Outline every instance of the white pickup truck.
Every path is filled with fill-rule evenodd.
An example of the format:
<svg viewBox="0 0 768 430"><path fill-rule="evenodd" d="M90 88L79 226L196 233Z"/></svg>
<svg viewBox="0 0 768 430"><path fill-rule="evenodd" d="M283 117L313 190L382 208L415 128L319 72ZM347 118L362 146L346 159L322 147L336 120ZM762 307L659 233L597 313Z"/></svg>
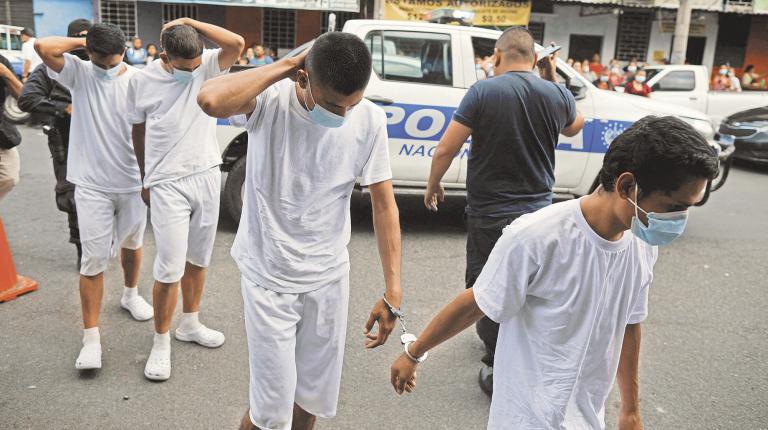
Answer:
<svg viewBox="0 0 768 430"><path fill-rule="evenodd" d="M686 65L667 65L663 66L650 66L645 69L647 73L647 83L652 88L651 99L696 110L708 115L715 125L719 125L724 118L741 111L768 105L768 91L744 91L740 92L724 91L710 91L710 75L706 66Z"/></svg>
<svg viewBox="0 0 768 430"><path fill-rule="evenodd" d="M389 146L395 191L399 194L420 194L424 191L434 150L467 89L478 80L474 60L475 55L491 55L500 32L472 27L401 21L373 20L346 21L343 31L357 35L366 43L372 54L374 71L365 94L367 98L382 106L388 117ZM605 152L613 139L637 120L646 115L676 115L691 124L715 146L715 131L707 116L694 110L657 102L644 98L598 89L559 59L557 65L558 78L575 96L578 108L585 118L584 131L573 137L561 136L556 152L555 193L571 196L586 195L594 189ZM238 220L242 205L242 188L245 172L245 154L247 150L247 134L223 120L219 120L219 139L223 155L222 170L229 173L226 179L223 200L224 210ZM469 147L467 142L442 180L447 194L464 195ZM296 49L295 53L307 48L303 46Z"/></svg>

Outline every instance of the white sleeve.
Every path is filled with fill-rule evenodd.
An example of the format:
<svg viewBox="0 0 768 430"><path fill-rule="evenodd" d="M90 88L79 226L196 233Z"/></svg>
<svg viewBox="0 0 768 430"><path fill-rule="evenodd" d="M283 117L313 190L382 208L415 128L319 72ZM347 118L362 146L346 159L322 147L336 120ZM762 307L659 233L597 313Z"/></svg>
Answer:
<svg viewBox="0 0 768 430"><path fill-rule="evenodd" d="M374 131L372 150L365 164L362 169L360 185L366 186L392 179L392 174L389 155L388 135L386 125L386 114L382 111L381 113L382 117Z"/></svg>
<svg viewBox="0 0 768 430"><path fill-rule="evenodd" d="M539 270L540 264L533 255L534 251L525 245L527 241L522 239L518 233L519 229L513 224L503 230L502 235L493 249L481 273L473 286L474 297L479 307L485 315L495 322L501 323L515 317L525 303L526 298L530 285Z"/></svg>
<svg viewBox="0 0 768 430"><path fill-rule="evenodd" d="M219 56L222 51L221 47L216 49L204 49L201 59L202 63L201 67L203 67L205 72L205 79L208 80L227 73L230 69L228 68L222 71L219 65Z"/></svg>
<svg viewBox="0 0 768 430"><path fill-rule="evenodd" d="M256 106L253 112L249 114L248 118L243 127L248 131L249 131L255 128L258 124L261 117L265 111L265 107L274 103L275 100L279 98L280 86L285 84L281 81L270 86L256 97ZM293 88L292 84L290 88Z"/></svg>
<svg viewBox="0 0 768 430"><path fill-rule="evenodd" d="M31 60L33 59L31 50L32 52L34 49L34 47L32 43L27 42L27 43L22 44L21 55L22 53L22 59L25 60Z"/></svg>
<svg viewBox="0 0 768 430"><path fill-rule="evenodd" d="M146 122L146 113L143 108L138 104L141 99L139 92L139 74L135 73L131 78L128 85L127 94L127 118L130 124L140 124Z"/></svg>
<svg viewBox="0 0 768 430"><path fill-rule="evenodd" d="M649 292L653 279L653 268L658 257L658 247L649 247L650 249L648 253L648 266L651 272L650 277L646 285L642 286L638 294L633 303L627 320L627 324L637 324L642 322L648 317L648 300Z"/></svg>
<svg viewBox="0 0 768 430"><path fill-rule="evenodd" d="M55 80L71 91L76 86L81 76L85 70L86 62L75 56L68 53L63 53L64 61L64 66L60 72L56 72L47 66L48 74L50 78Z"/></svg>

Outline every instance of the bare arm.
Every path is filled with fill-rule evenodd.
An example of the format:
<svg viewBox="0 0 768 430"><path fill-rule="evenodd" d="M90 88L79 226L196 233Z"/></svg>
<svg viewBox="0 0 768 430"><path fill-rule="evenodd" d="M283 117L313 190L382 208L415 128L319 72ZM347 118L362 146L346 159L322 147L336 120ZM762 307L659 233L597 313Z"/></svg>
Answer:
<svg viewBox="0 0 768 430"><path fill-rule="evenodd" d="M238 59L243 49L245 43L243 37L235 33L215 25L187 18L183 18L169 22L165 25L163 29L182 24L190 26L217 45L222 49L218 59L220 70L225 70L232 66Z"/></svg>
<svg viewBox="0 0 768 430"><path fill-rule="evenodd" d="M256 97L273 84L286 78L294 77L304 61L305 54L299 56L281 60L269 65L241 72L224 75L206 81L199 92L197 100L203 111L211 117L224 118L239 114L250 114L256 107Z"/></svg>
<svg viewBox="0 0 768 430"><path fill-rule="evenodd" d="M132 125L132 139L134 150L138 164L142 183L144 182L145 172L145 139L146 123L141 123ZM142 198L149 207L149 195L148 190L142 188Z"/></svg>
<svg viewBox="0 0 768 430"><path fill-rule="evenodd" d="M626 326L617 375L617 379L619 387L621 400L621 407L619 421L619 430L638 430L643 428L639 412L639 384L638 369L641 338L641 328L640 324L631 324Z"/></svg>
<svg viewBox="0 0 768 430"><path fill-rule="evenodd" d="M583 129L584 123L584 119L581 113L577 109L576 113L576 117L574 121L570 124L565 127L560 133L568 137L572 137L576 135Z"/></svg>
<svg viewBox="0 0 768 430"><path fill-rule="evenodd" d="M23 80L26 81L30 73L31 61L27 59L26 58L23 62L22 73Z"/></svg>
<svg viewBox="0 0 768 430"><path fill-rule="evenodd" d="M55 72L60 73L64 66L65 62L63 54L76 49L85 48L86 42L86 38L73 38L54 36L36 39L34 47L37 52L45 64Z"/></svg>
<svg viewBox="0 0 768 430"><path fill-rule="evenodd" d="M472 130L464 125L454 120L450 124L441 138L433 157L431 165L430 174L424 201L426 207L432 210L437 210L437 201L444 201L444 193L440 183L447 170L448 170L456 154L467 140L471 134Z"/></svg>
<svg viewBox="0 0 768 430"><path fill-rule="evenodd" d="M11 70L3 64L0 64L0 76L5 82L6 87L8 88L11 94L14 98L18 99L20 93L22 89L22 82L18 80L18 79L12 70Z"/></svg>
<svg viewBox="0 0 768 430"><path fill-rule="evenodd" d="M460 293L452 302L447 305L436 315L414 343L410 344L409 351L413 357L420 357L433 348L456 335L476 322L484 316L475 299L473 289L471 288ZM406 388L406 384L415 386L414 381L417 364L403 353L391 366L391 382L397 393L401 394Z"/></svg>
<svg viewBox="0 0 768 430"><path fill-rule="evenodd" d="M386 287L386 298L394 306L399 308L402 300L401 277L401 236L399 220L399 213L395 199L391 180L369 185L373 214L373 221ZM378 299L366 324L364 333L368 338L366 348L374 348L385 343L396 322L383 300ZM369 333L377 320L380 325L376 335Z"/></svg>

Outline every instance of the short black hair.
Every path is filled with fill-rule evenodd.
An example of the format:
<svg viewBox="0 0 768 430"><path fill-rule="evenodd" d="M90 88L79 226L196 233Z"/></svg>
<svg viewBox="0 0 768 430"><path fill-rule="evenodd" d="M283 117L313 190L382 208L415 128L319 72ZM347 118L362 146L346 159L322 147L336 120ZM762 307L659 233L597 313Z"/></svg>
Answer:
<svg viewBox="0 0 768 430"><path fill-rule="evenodd" d="M321 36L314 42L306 59L306 67L311 80L315 80L343 95L350 95L366 87L370 78L372 69L372 57L365 44L360 38L352 34L340 32L330 32Z"/></svg>
<svg viewBox="0 0 768 430"><path fill-rule="evenodd" d="M86 36L86 47L89 52L104 56L111 55L118 55L123 53L126 47L125 45L126 39L125 33L117 25L106 23L101 23L92 25Z"/></svg>
<svg viewBox="0 0 768 430"><path fill-rule="evenodd" d="M76 19L70 22L68 26L67 33L68 37L78 37L83 31L87 32L91 29L93 25L90 21L86 19L80 18L81 19Z"/></svg>
<svg viewBox="0 0 768 430"><path fill-rule="evenodd" d="M193 59L202 55L204 47L204 43L198 32L192 27L188 25L176 25L163 31L161 35L161 48L169 58L186 59Z"/></svg>
<svg viewBox="0 0 768 430"><path fill-rule="evenodd" d="M751 65L747 65L744 70L745 73L751 72L752 69L754 69L754 65L750 64Z"/></svg>
<svg viewBox="0 0 768 430"><path fill-rule="evenodd" d="M535 57L535 42L529 30L521 26L516 26L505 29L495 44L495 48L498 49L502 56L511 61L519 62L524 61L533 62Z"/></svg>
<svg viewBox="0 0 768 430"><path fill-rule="evenodd" d="M680 119L672 116L646 116L635 123L612 142L604 158L602 168L599 174L599 180L605 190L614 191L618 176L628 171L635 176L639 188L645 196L657 190L668 194L680 188L686 181L696 178L711 180L717 175L719 165L717 154L700 133L687 123Z"/></svg>

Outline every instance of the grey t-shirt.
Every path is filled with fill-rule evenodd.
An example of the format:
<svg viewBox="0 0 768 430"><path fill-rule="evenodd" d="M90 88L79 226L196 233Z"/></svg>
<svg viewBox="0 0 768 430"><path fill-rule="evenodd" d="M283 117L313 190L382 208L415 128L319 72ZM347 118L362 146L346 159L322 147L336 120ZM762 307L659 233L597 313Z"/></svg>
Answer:
<svg viewBox="0 0 768 430"><path fill-rule="evenodd" d="M472 140L467 173L467 212L470 216L493 217L515 216L532 212L551 204L554 181L555 150L560 132L576 119L575 98L565 86L542 79L532 72L508 72L502 75L477 82L468 91L454 115L454 120L472 129Z"/></svg>

